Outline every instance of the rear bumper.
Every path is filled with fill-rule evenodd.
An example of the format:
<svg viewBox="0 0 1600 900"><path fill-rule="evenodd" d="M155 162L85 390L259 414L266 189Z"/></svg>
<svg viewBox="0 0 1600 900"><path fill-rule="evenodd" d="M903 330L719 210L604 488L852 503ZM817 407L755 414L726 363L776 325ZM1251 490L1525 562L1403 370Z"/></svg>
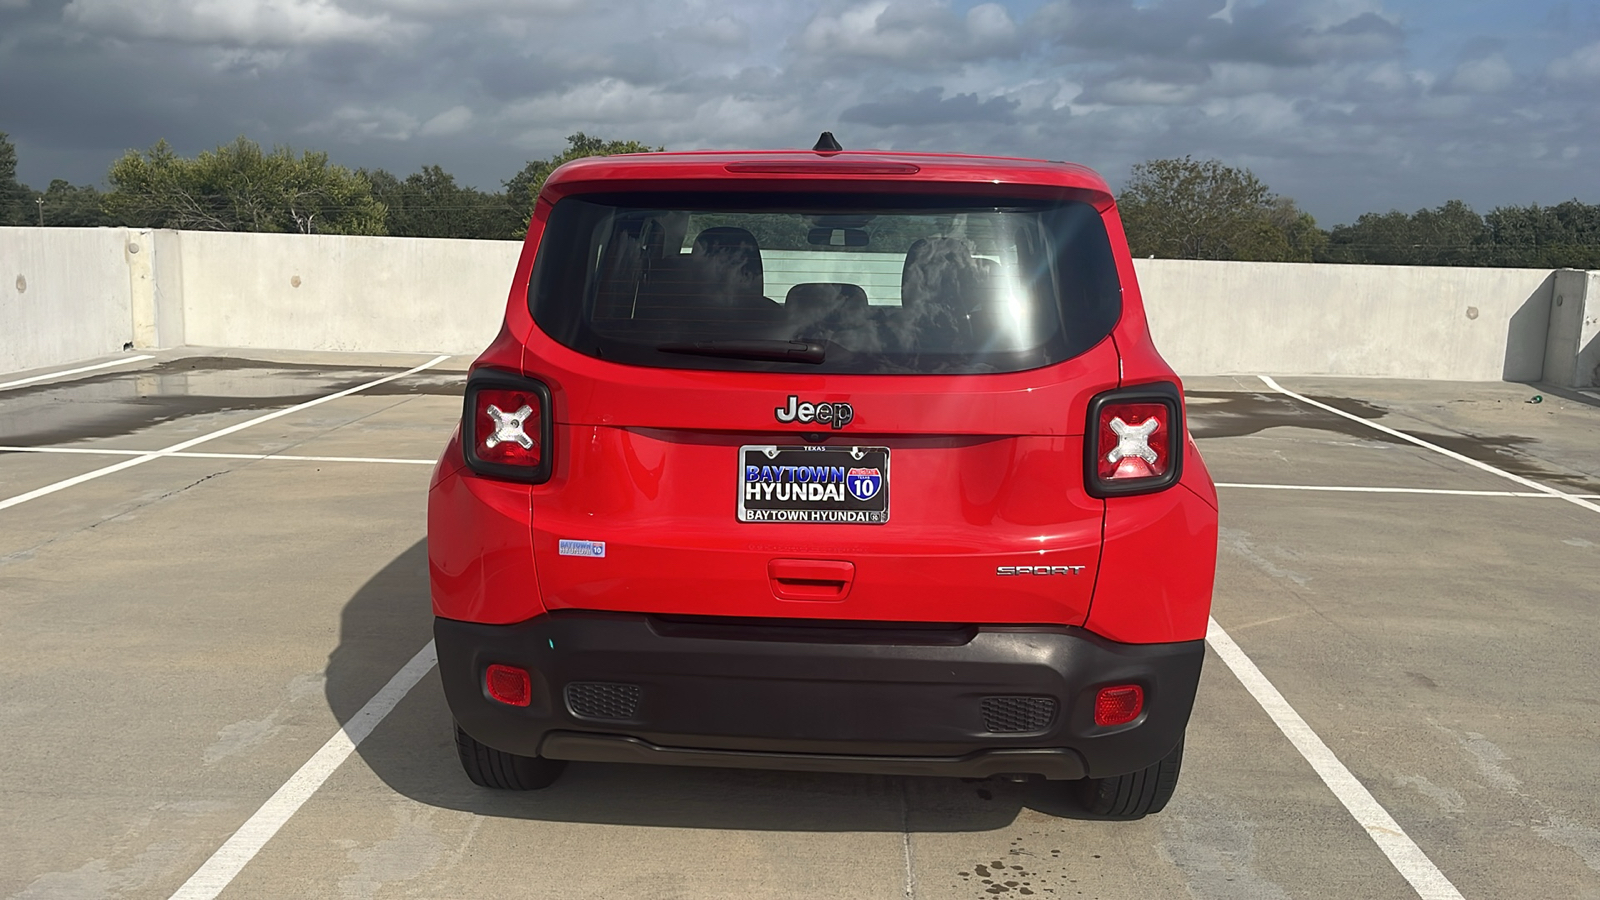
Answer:
<svg viewBox="0 0 1600 900"><path fill-rule="evenodd" d="M559 612L514 625L483 625L436 618L435 631L441 676L449 705L460 725L478 741L509 753L577 760L978 777L997 774L1034 774L1059 779L1122 774L1152 765L1178 744L1188 723L1203 657L1203 641L1140 645L1114 643L1077 628L873 626L784 621L672 620L630 614ZM1145 711L1131 724L1105 729L1093 725L1094 694L1102 686L1131 683L1145 688ZM528 707L511 707L488 698L483 676L491 663L529 670L533 691Z"/></svg>

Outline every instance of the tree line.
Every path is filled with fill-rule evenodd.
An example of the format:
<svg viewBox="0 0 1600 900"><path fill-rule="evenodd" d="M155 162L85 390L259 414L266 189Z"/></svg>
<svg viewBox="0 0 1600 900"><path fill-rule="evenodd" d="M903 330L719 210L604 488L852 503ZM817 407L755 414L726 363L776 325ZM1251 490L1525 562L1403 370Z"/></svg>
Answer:
<svg viewBox="0 0 1600 900"><path fill-rule="evenodd" d="M1323 230L1289 198L1275 194L1248 169L1229 167L1216 160L1199 161L1189 158L1148 161L1134 166L1127 186L1117 198L1132 253L1137 257L1436 266L1477 266L1600 269L1600 204L1586 204L1575 199L1552 206L1504 206L1481 216L1461 200L1452 200L1435 209L1362 214L1354 223Z"/></svg>
<svg viewBox="0 0 1600 900"><path fill-rule="evenodd" d="M16 180L16 151L4 132L0 132L0 225L37 225L71 227L117 226L198 230L310 233L521 240L525 234L535 199L549 173L572 159L664 149L629 140L608 140L579 133L569 136L567 149L547 159L532 160L504 182L502 191L487 192L458 184L452 175L433 164L403 178L381 169L351 169L332 163L327 153L279 147L268 151L246 137L186 159L163 141L145 151L129 151L110 166L107 191L54 179L44 191L34 191Z"/></svg>
<svg viewBox="0 0 1600 900"><path fill-rule="evenodd" d="M349 169L331 162L327 153L264 148L244 138L185 159L163 141L146 151L129 151L110 166L107 191L55 179L41 192L16 181L16 149L0 131L0 225L109 226L519 240L523 237L539 189L556 166L577 158L663 149L630 140L609 140L580 133L569 136L567 149L547 159L532 160L492 193L461 185L437 164L401 178L382 169ZM1352 224L1323 229L1290 198L1275 193L1248 169L1187 157L1137 163L1117 199L1130 247L1136 257L1443 266L1485 266L1600 269L1600 206L1573 199L1559 204L1497 207L1483 216L1458 199L1432 209L1363 214Z"/></svg>

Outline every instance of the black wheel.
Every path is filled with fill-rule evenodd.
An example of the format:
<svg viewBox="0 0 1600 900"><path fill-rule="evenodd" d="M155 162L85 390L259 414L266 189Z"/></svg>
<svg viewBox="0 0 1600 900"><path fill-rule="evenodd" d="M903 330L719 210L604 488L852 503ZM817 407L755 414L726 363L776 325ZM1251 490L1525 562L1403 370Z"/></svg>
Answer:
<svg viewBox="0 0 1600 900"><path fill-rule="evenodd" d="M1072 784L1078 804L1091 815L1112 819L1133 820L1162 811L1174 792L1181 767L1183 744L1181 739L1177 746L1164 758L1148 768L1124 775L1101 778L1087 778Z"/></svg>
<svg viewBox="0 0 1600 900"><path fill-rule="evenodd" d="M516 755L498 750L478 742L455 724L456 745L462 766L470 780L479 786L505 790L535 790L547 787L555 781L565 767L566 761Z"/></svg>

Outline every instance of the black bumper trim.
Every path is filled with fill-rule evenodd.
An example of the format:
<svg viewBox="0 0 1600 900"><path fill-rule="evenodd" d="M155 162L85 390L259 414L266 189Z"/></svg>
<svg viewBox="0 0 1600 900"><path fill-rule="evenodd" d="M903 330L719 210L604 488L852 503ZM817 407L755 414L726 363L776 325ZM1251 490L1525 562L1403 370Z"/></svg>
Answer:
<svg viewBox="0 0 1600 900"><path fill-rule="evenodd" d="M1110 776L1135 771L1159 761L1181 740L1189 719L1204 654L1204 641L1147 645L1119 644L1078 628L1047 626L954 626L942 629L869 623L728 620L664 621L641 614L563 611L513 625L484 625L436 618L435 631L440 673L449 707L462 728L483 744L517 755L582 759L782 768L822 767L825 771L983 771L1052 777ZM594 719L568 707L565 688L576 681L638 686L637 703L626 719ZM992 733L983 714L983 700L997 697L1053 698L1057 713L1037 731ZM1130 724L1103 729L1092 722L1097 688L1130 682L1145 688L1145 711ZM496 663L521 667L531 675L532 701L528 707L508 707L487 697L483 673Z"/></svg>
<svg viewBox="0 0 1600 900"><path fill-rule="evenodd" d="M923 757L733 751L661 746L631 736L553 732L547 734L540 748L540 755L552 759L617 763L639 763L707 767L769 769L810 772L982 778L1011 774L1037 774L1053 780L1074 780L1086 776L1083 760L1074 751L1063 748L978 751L961 757Z"/></svg>

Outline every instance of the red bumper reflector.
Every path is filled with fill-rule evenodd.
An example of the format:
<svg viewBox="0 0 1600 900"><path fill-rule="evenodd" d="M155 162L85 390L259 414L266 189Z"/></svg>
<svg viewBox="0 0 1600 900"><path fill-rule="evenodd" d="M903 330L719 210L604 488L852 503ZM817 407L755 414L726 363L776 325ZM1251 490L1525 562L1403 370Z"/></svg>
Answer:
<svg viewBox="0 0 1600 900"><path fill-rule="evenodd" d="M1142 711L1144 697L1142 687L1135 685L1123 685L1103 688L1097 694L1095 706L1095 724L1102 727L1126 724L1137 718Z"/></svg>
<svg viewBox="0 0 1600 900"><path fill-rule="evenodd" d="M529 706L531 701L531 680L528 672L518 668L496 664L488 667L485 679L488 694L496 701L512 706L523 707Z"/></svg>

